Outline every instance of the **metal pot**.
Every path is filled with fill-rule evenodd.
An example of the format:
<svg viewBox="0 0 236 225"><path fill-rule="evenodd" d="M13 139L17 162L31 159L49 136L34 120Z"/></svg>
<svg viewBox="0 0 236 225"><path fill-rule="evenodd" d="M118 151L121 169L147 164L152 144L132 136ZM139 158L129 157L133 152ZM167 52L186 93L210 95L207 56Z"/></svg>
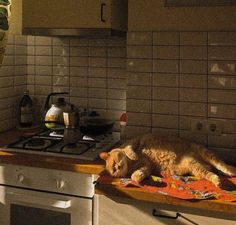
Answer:
<svg viewBox="0 0 236 225"><path fill-rule="evenodd" d="M79 126L81 133L88 135L99 135L104 134L112 130L114 124L114 120L109 119L98 116L92 117L94 116L87 116L81 118L80 124Z"/></svg>

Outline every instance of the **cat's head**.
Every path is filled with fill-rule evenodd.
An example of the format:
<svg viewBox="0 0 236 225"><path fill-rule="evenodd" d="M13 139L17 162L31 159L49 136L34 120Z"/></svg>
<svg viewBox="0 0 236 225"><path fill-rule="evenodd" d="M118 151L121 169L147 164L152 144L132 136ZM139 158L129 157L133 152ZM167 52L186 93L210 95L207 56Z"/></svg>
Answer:
<svg viewBox="0 0 236 225"><path fill-rule="evenodd" d="M115 149L114 149L109 152L103 152L99 154L100 158L106 161L106 169L110 175L111 175L114 177L125 177L128 173L128 160L126 155L121 149L117 148Z"/></svg>

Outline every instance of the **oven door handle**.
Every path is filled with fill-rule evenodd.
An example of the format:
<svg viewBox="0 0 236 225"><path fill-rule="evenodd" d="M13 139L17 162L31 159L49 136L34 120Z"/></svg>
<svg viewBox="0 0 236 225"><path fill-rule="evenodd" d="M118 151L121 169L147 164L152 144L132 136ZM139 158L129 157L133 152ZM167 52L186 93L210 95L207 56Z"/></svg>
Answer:
<svg viewBox="0 0 236 225"><path fill-rule="evenodd" d="M26 194L28 195L15 192L8 192L7 194L11 196L14 202L28 203L30 204L42 206L57 208L63 209L67 209L71 207L71 201L72 200L51 199L53 198L44 197L40 197L32 195Z"/></svg>

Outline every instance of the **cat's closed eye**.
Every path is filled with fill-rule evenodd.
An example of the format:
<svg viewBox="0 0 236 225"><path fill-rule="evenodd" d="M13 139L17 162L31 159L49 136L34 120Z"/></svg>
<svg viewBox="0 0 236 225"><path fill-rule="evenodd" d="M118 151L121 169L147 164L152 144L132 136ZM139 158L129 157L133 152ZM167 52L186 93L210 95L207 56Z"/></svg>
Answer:
<svg viewBox="0 0 236 225"><path fill-rule="evenodd" d="M121 169L121 167L120 163L114 163L112 168L114 173L119 170Z"/></svg>

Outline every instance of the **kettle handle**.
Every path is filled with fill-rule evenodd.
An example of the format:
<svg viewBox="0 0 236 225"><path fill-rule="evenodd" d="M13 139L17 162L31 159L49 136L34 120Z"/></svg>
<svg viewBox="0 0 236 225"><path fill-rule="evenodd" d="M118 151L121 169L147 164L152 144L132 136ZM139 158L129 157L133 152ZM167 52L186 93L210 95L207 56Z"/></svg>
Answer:
<svg viewBox="0 0 236 225"><path fill-rule="evenodd" d="M47 96L44 107L45 112L46 111L50 108L49 103L51 96L59 95L68 94L70 93L68 92L53 92L51 93Z"/></svg>

